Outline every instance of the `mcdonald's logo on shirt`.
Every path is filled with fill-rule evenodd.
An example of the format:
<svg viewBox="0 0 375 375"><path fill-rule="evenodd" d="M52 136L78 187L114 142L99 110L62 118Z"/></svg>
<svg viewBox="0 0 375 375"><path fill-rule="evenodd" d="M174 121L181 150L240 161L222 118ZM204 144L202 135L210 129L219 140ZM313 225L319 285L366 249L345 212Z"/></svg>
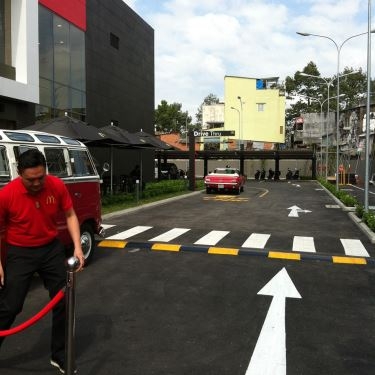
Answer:
<svg viewBox="0 0 375 375"><path fill-rule="evenodd" d="M54 196L52 195L48 195L50 196L47 196L46 200L46 204L48 205L55 204L56 202L56 200Z"/></svg>

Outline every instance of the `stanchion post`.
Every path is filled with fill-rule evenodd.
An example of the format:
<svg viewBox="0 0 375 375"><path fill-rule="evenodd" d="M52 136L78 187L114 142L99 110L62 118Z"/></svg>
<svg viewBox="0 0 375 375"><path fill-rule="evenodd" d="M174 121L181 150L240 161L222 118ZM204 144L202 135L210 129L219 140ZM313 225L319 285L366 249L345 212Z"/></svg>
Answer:
<svg viewBox="0 0 375 375"><path fill-rule="evenodd" d="M138 205L139 202L139 192L140 180L137 179L136 182L136 201Z"/></svg>
<svg viewBox="0 0 375 375"><path fill-rule="evenodd" d="M66 290L65 294L66 314L65 337L65 374L69 375L73 375L75 367L75 271L79 265L79 260L74 257L70 257L67 262L67 269Z"/></svg>

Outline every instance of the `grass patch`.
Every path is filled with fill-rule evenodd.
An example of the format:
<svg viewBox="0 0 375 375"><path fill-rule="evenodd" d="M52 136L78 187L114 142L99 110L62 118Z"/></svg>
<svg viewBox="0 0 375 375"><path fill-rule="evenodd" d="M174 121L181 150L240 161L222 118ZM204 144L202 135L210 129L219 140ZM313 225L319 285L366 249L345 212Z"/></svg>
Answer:
<svg viewBox="0 0 375 375"><path fill-rule="evenodd" d="M188 188L189 184L188 180L165 180L163 181L146 183L144 190L139 195L138 200L135 192L131 193L119 193L102 197L102 214L106 214L133 207L181 195L185 194L189 192ZM196 190L204 190L204 184L203 180L197 180L195 186Z"/></svg>

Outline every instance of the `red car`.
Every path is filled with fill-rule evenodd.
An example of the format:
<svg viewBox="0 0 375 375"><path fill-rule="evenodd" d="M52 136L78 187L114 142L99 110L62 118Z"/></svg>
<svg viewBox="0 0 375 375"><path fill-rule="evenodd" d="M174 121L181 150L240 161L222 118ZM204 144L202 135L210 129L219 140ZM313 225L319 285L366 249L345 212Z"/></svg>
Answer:
<svg viewBox="0 0 375 375"><path fill-rule="evenodd" d="M226 191L233 192L239 195L244 189L244 185L246 181L246 177L240 173L239 169L233 168L228 167L226 168L217 168L212 172L207 175L204 180L207 194L211 193L213 191Z"/></svg>

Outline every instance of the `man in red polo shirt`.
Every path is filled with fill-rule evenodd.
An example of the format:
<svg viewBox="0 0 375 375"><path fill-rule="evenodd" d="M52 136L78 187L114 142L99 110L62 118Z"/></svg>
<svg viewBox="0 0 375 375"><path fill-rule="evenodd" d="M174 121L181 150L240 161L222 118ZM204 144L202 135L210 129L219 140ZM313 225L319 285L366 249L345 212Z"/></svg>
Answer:
<svg viewBox="0 0 375 375"><path fill-rule="evenodd" d="M66 276L64 247L57 238L58 231L56 221L56 215L61 211L65 212L67 226L74 245L74 256L78 258L80 262L79 270L84 266L84 256L81 248L79 223L68 191L62 180L54 176L46 174L46 161L44 156L39 150L31 149L21 154L18 161L18 169L19 177L7 184L0 192L0 230L4 235L2 240L7 244L6 263L2 266L0 257L0 330L5 330L10 328L18 313L22 311L23 304L35 271L40 275L51 299L65 286ZM65 343L65 303L62 299L53 310L51 349L51 364L64 373ZM0 345L4 339L0 339Z"/></svg>

